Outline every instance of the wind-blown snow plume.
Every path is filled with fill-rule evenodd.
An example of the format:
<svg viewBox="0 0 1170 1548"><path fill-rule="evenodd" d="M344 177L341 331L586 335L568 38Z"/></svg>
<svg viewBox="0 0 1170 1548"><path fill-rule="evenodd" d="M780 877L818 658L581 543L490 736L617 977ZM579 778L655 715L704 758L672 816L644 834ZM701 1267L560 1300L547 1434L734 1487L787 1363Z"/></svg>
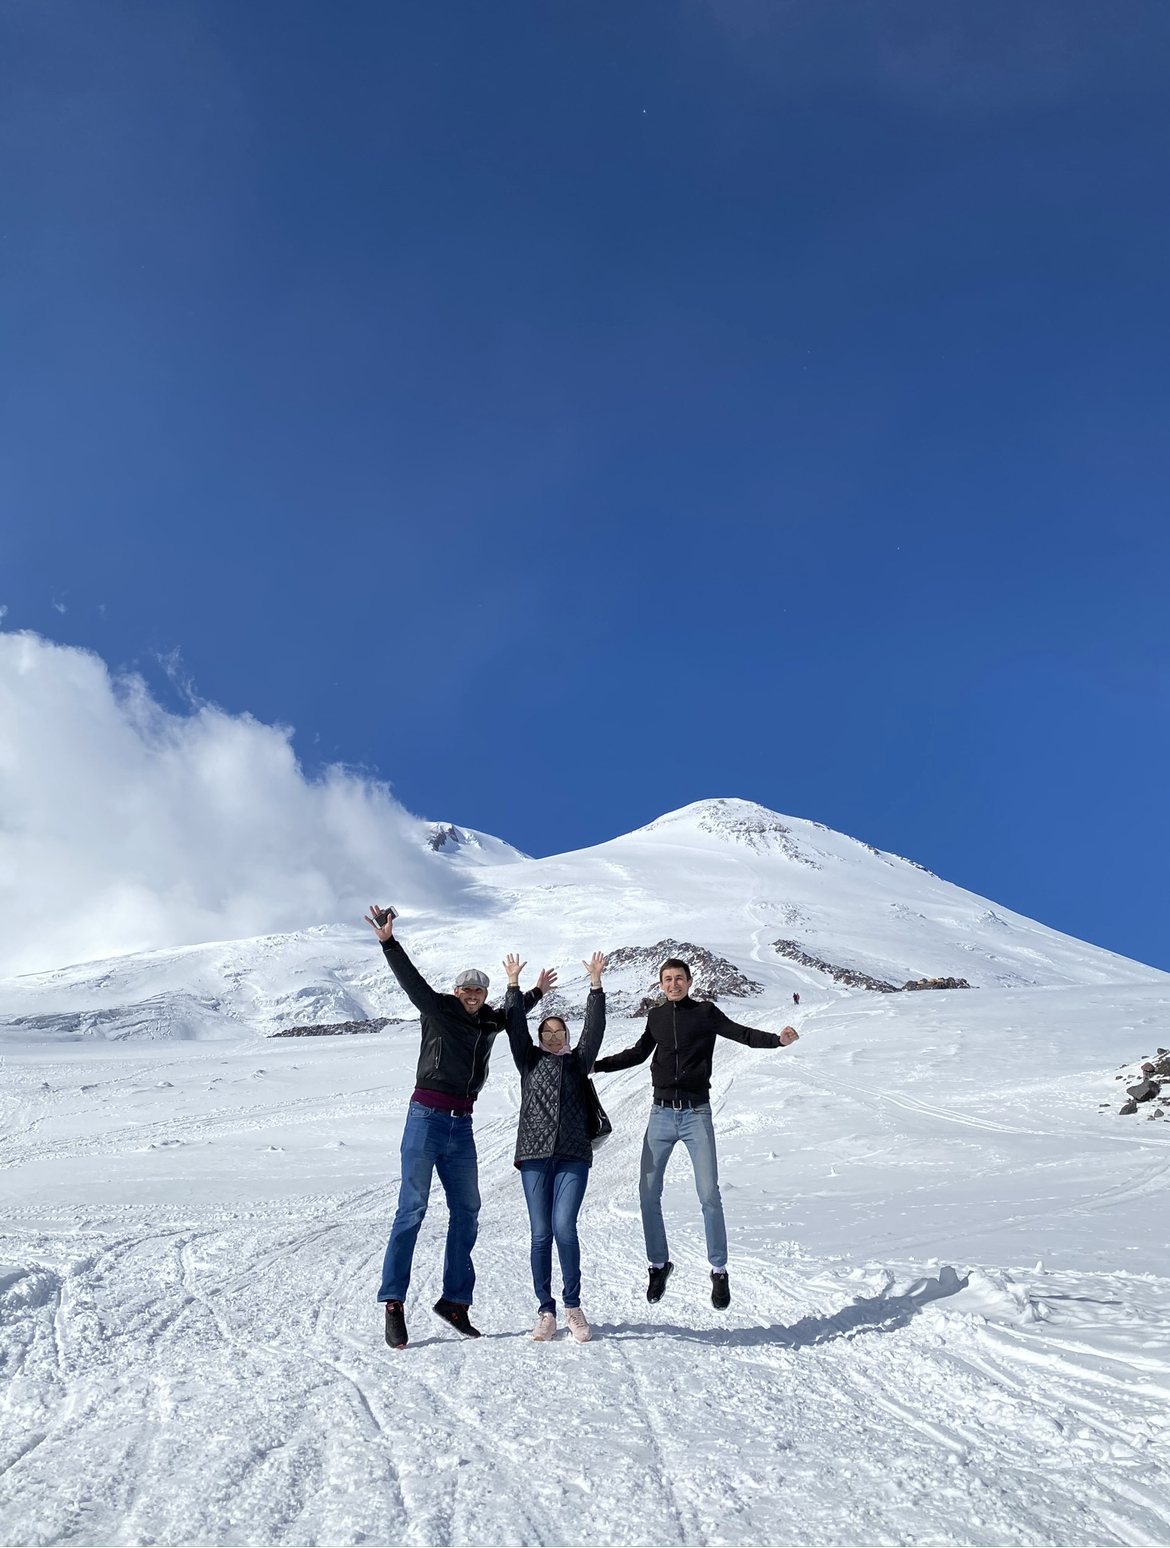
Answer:
<svg viewBox="0 0 1170 1548"><path fill-rule="evenodd" d="M395 802L385 786L335 766L319 779L308 779L294 757L289 731L207 705L181 716L160 707L139 677L115 680L98 656L26 633L0 633L0 973L22 972L126 951L290 929L357 916L358 907L379 892L423 904L451 886L423 850L424 825Z"/></svg>

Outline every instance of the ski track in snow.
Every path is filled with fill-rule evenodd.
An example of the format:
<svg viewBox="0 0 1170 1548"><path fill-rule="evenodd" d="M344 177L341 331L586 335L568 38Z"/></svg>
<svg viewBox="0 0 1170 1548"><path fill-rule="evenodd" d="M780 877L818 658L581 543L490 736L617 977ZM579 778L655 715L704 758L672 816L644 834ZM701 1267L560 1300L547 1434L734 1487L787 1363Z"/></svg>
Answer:
<svg viewBox="0 0 1170 1548"><path fill-rule="evenodd" d="M906 1543L1166 1543L1170 1538L1164 1466L1170 1419L1166 1280L1121 1272L1007 1273L993 1266L861 1262L811 1254L783 1237L733 1253L733 1309L723 1319L710 1308L697 1207L681 1150L667 1192L676 1274L657 1308L644 1302L634 1177L646 1102L643 1071L629 1071L606 1088L618 1133L598 1154L582 1224L593 1344L533 1344L522 1198L510 1160L515 1121L509 1109L478 1121L484 1201L478 1258L480 1342L458 1341L426 1309L438 1293L445 1211L437 1200L420 1237L407 1352L386 1350L373 1297L396 1185L391 1146L383 1181L334 1194L167 1208L129 1203L103 1209L40 1206L8 1229L0 1246L5 1392L0 1417L0 1516L6 1541L25 1543ZM12 1160L54 1168L92 1155L133 1157L177 1128L222 1137L233 1120L217 1089L204 1116L113 1125L87 1148L80 1138L49 1146L35 1124L9 1126ZM390 1085L350 1094L240 1103L235 1139L303 1118L344 1134L359 1117L396 1130L404 1094L399 1070ZM713 1103L726 1120L724 1187L738 1219L735 1095L765 1056L721 1046ZM957 1115L902 1092L867 1094L941 1135ZM1116 1186L1112 1198L1144 1199L1163 1184L1165 1156L1144 1154L1146 1180ZM165 1098L190 1055L135 1072ZM789 1067L787 1088L824 1083ZM271 1046L246 1057L274 1073Z"/></svg>

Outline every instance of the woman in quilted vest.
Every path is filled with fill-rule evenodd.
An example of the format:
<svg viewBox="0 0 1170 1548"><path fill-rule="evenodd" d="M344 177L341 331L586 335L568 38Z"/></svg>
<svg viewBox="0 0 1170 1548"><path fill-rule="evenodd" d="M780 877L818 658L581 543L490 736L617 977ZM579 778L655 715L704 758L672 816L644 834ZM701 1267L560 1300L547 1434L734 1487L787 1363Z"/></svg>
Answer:
<svg viewBox="0 0 1170 1548"><path fill-rule="evenodd" d="M570 1046L568 1028L561 1017L552 1014L541 1020L535 1045L530 1035L518 979L524 964L513 954L504 963L509 985L504 1009L511 1050L521 1077L521 1098L515 1164L520 1171L531 1225L531 1265L539 1312L533 1336L538 1341L550 1341L557 1332L557 1304L552 1295L552 1244L555 1238L563 1279L562 1299L567 1325L575 1341L588 1342L592 1333L580 1305L580 1252L576 1225L592 1162L592 1139L589 1128L586 1083L605 1031L605 995L600 982L606 957L596 952L585 964L591 980L582 1035L575 1049Z"/></svg>

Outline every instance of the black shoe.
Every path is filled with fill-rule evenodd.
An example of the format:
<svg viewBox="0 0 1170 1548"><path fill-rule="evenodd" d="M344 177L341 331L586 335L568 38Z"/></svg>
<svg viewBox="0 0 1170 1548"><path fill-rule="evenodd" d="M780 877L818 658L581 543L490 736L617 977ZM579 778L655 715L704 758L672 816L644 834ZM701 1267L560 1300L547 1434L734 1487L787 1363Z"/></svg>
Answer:
<svg viewBox="0 0 1170 1548"><path fill-rule="evenodd" d="M402 1349L406 1347L408 1340L403 1304L399 1301L388 1301L385 1305L385 1334L386 1342L391 1348Z"/></svg>
<svg viewBox="0 0 1170 1548"><path fill-rule="evenodd" d="M668 1279L673 1270L673 1262L667 1261L661 1268L649 1268L649 1279L646 1294L648 1302L655 1303L661 1300Z"/></svg>
<svg viewBox="0 0 1170 1548"><path fill-rule="evenodd" d="M480 1338L482 1334L470 1323L467 1306L441 1297L434 1305L433 1310L439 1318L453 1327L463 1336L469 1338Z"/></svg>
<svg viewBox="0 0 1170 1548"><path fill-rule="evenodd" d="M722 1310L727 1308L730 1303L729 1277L727 1271L711 1271L712 1286L711 1301L714 1308Z"/></svg>

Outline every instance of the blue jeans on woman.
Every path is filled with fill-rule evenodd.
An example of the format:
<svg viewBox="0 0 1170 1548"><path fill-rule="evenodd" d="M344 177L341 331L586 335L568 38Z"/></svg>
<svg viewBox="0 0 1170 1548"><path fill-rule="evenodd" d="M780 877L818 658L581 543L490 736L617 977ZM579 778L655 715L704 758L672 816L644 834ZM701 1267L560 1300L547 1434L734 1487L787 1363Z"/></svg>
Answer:
<svg viewBox="0 0 1170 1548"><path fill-rule="evenodd" d="M562 1275L562 1301L566 1309L579 1308L581 1277L577 1219L587 1185L590 1168L587 1162L554 1158L544 1160L526 1160L519 1163L531 1227L531 1270L540 1312L556 1312L556 1302L551 1293L552 1265L552 1243L555 1238Z"/></svg>
<svg viewBox="0 0 1170 1548"><path fill-rule="evenodd" d="M694 1107L677 1109L667 1106L653 1105L644 1141L640 1170L640 1202L647 1256L650 1264L663 1265L669 1258L661 1201L665 1170L676 1144L681 1141L689 1151L704 1220L709 1266L718 1272L727 1269L727 1238L718 1175L718 1167L712 1114L709 1102Z"/></svg>
<svg viewBox="0 0 1170 1548"><path fill-rule="evenodd" d="M443 1298L470 1306L476 1281L471 1255L477 1237L480 1202L476 1152L471 1115L454 1116L411 1101L401 1143L401 1179L398 1205L385 1257L378 1302L404 1301L409 1287L412 1261L417 1237L427 1209L433 1171L437 1170L446 1196L449 1218L443 1269Z"/></svg>

